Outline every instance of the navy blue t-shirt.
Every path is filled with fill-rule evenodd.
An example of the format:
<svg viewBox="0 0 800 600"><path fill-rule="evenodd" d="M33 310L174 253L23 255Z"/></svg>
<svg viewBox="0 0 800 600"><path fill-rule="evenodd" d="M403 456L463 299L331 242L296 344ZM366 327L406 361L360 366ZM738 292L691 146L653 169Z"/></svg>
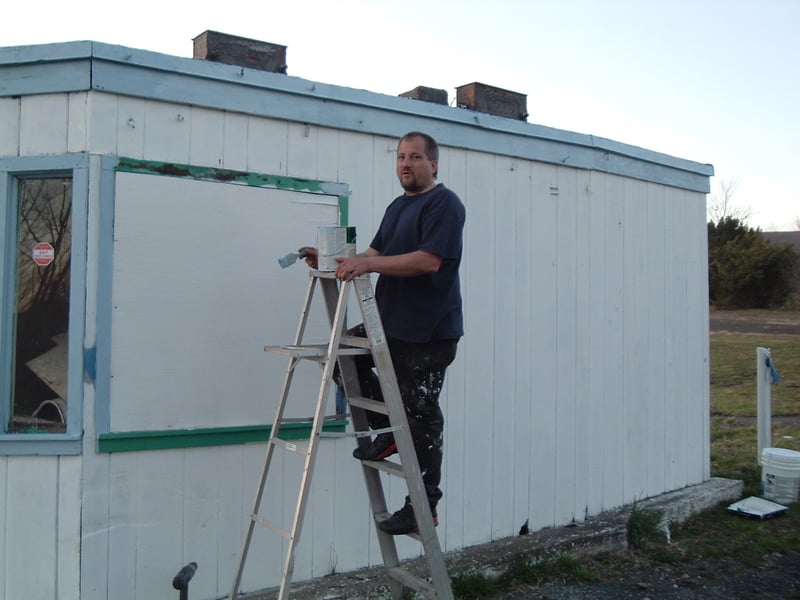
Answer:
<svg viewBox="0 0 800 600"><path fill-rule="evenodd" d="M437 273L411 277L399 277L380 274L375 293L385 332L390 337L409 342L423 343L434 340L459 339L463 334L462 305L458 270L461 262L463 229L465 221L465 208L457 195L441 183L431 190L416 196L399 196L387 208L379 228L370 246L387 257L421 250L441 256L444 260Z"/></svg>

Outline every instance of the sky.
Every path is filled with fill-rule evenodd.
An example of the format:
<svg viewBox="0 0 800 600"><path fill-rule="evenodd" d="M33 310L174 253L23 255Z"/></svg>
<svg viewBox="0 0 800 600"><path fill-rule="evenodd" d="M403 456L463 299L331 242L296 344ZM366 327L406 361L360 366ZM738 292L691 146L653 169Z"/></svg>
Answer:
<svg viewBox="0 0 800 600"><path fill-rule="evenodd" d="M397 96L420 85L447 90L450 104L455 105L456 87L476 81L527 95L528 122L605 138L714 166L710 193L720 199L724 187L732 188L729 213L745 217L748 225L767 231L800 229L800 178L794 171L800 129L800 0L268 0L257 3L208 1L178 2L144 0L119 6L96 0L71 3L44 0L7 3L0 21L0 47L91 40L191 58L194 38L207 29L287 46L288 76Z"/></svg>

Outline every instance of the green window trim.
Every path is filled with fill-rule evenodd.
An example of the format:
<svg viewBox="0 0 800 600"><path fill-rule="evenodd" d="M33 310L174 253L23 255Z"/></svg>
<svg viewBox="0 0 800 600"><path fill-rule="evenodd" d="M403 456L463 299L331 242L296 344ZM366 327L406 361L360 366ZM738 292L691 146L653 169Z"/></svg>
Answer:
<svg viewBox="0 0 800 600"><path fill-rule="evenodd" d="M256 187L265 187L283 190L333 196L338 197L340 226L347 226L349 218L349 191L345 184L275 175L185 164L136 159L127 157L119 157L114 171L167 176L215 182L231 183Z"/></svg>
<svg viewBox="0 0 800 600"><path fill-rule="evenodd" d="M272 425L254 425L233 427L117 432L98 434L98 453L110 453L233 445L264 442L270 438ZM299 422L297 423L286 423L281 426L281 438L287 440L302 440L311 438L312 422ZM344 433L347 423L347 419L328 420L323 426L323 433Z"/></svg>

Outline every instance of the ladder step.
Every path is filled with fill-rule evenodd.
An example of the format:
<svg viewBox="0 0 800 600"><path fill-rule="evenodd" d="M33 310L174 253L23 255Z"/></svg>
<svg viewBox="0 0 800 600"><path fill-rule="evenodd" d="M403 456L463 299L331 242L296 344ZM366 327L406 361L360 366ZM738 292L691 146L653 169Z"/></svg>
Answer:
<svg viewBox="0 0 800 600"><path fill-rule="evenodd" d="M269 438L269 442L276 446L280 447L288 451L300 454L306 454L308 447L307 443L301 443L299 444L294 441L284 440L280 438L276 437Z"/></svg>
<svg viewBox="0 0 800 600"><path fill-rule="evenodd" d="M382 414L388 414L388 408L385 403L364 397L352 397L348 399L349 405Z"/></svg>
<svg viewBox="0 0 800 600"><path fill-rule="evenodd" d="M397 477L405 478L406 475L402 465L389 460L384 459L384 460L373 461L367 460L361 461L364 466L378 470Z"/></svg>
<svg viewBox="0 0 800 600"><path fill-rule="evenodd" d="M360 348L369 349L372 347L368 339L364 337L358 336L343 335L340 339L340 346L352 346Z"/></svg>
<svg viewBox="0 0 800 600"><path fill-rule="evenodd" d="M400 582L406 587L413 589L427 598L437 599L436 589L427 581L410 573L399 567L390 567L387 570L390 577Z"/></svg>
<svg viewBox="0 0 800 600"><path fill-rule="evenodd" d="M261 525L274 531L288 540L291 536L290 532L289 532L278 525L256 514L251 514L251 519L255 522Z"/></svg>
<svg viewBox="0 0 800 600"><path fill-rule="evenodd" d="M292 345L264 346L264 351L298 358L302 358L316 360L322 360L328 357L328 344L314 344L312 345ZM359 355L368 354L371 350L358 347L341 347L337 350L339 355Z"/></svg>
<svg viewBox="0 0 800 600"><path fill-rule="evenodd" d="M314 420L314 416L308 417L285 417L280 420L280 425L287 424L291 424L306 423L311 424ZM323 421L330 421L346 419L348 415L339 414L337 415L327 415L323 417Z"/></svg>

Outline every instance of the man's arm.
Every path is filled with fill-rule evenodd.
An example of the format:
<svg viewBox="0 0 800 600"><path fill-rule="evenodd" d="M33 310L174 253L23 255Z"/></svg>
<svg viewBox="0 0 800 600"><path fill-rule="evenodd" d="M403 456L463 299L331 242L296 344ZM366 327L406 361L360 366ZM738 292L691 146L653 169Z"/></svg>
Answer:
<svg viewBox="0 0 800 600"><path fill-rule="evenodd" d="M339 264L336 273L338 279L348 281L360 275L372 272L393 276L408 277L430 274L438 271L443 261L441 256L421 250L403 254L390 256L384 256L369 246L368 249L354 257L336 259Z"/></svg>

